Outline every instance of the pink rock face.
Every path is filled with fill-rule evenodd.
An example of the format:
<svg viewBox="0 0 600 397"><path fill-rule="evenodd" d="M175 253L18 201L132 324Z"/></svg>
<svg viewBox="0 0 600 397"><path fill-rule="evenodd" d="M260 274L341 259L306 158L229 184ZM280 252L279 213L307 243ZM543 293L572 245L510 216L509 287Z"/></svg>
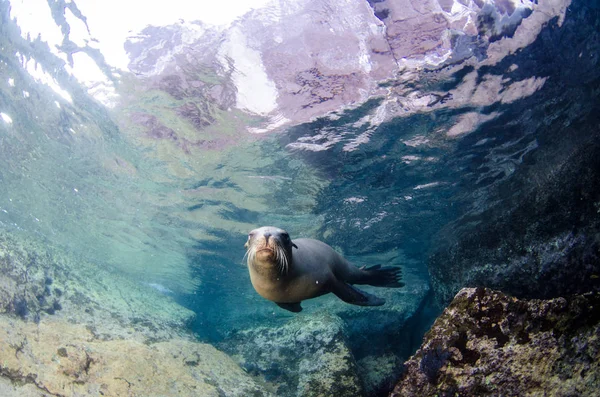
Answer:
<svg viewBox="0 0 600 397"><path fill-rule="evenodd" d="M247 40L249 45L259 51L266 75L276 86L277 102L277 111L292 121L303 121L350 104L363 101L376 87L375 82L390 75L397 67L386 43L383 23L376 18L367 2L311 1L297 1L284 5L279 4L276 9L265 9L256 11L240 21L236 27Z"/></svg>
<svg viewBox="0 0 600 397"><path fill-rule="evenodd" d="M249 46L258 51L266 74L276 87L277 102L277 112L293 122L302 122L334 110L364 102L368 97L382 93L378 83L393 78L403 65L404 60L437 61L449 55L452 47L447 32L450 28L476 33L475 25L467 22L474 20L479 8L471 3L470 8L462 5L453 10L452 2L398 0L394 1L350 2L308 0L281 2L273 8L255 11L239 21L235 28L246 38ZM231 56L236 66L239 58Z"/></svg>
<svg viewBox="0 0 600 397"><path fill-rule="evenodd" d="M377 5L387 9L388 17L384 19L387 29L387 39L393 51L394 57L398 59L410 57L423 57L432 51L451 50L443 47L442 37L444 31L450 27L450 23L441 12L442 10L436 1L415 1L405 0L403 1L385 1Z"/></svg>
<svg viewBox="0 0 600 397"><path fill-rule="evenodd" d="M195 24L150 29L142 41L128 44L127 48L133 56L130 67L154 87L164 91L180 102L200 97L223 110L237 108L266 119L254 132L264 132L281 126L301 123L349 107L358 106L374 96L384 96L390 99L386 117L395 117L393 102L404 103L400 108L418 110L432 101L418 99L429 94L414 93L411 98L403 87L412 82L428 78L420 72L426 70L439 72L446 66L468 61L475 65L498 62L501 58L530 42L548 19L557 16L563 18L567 0L557 0L548 4L524 4L517 9L510 1L487 2L468 0L382 0L356 1L321 0L282 0L250 12L224 31ZM212 124L212 111L208 105L197 109L186 105L179 112L200 130ZM395 88L391 90L381 86L391 82Z"/></svg>

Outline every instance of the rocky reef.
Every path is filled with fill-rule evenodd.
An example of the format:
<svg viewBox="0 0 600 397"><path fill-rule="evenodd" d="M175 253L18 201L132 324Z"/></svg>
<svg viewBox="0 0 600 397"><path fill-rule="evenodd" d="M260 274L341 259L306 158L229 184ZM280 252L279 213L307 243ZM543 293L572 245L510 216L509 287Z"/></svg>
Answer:
<svg viewBox="0 0 600 397"><path fill-rule="evenodd" d="M86 326L95 337L100 339L131 338L143 341L163 340L190 334L186 329L195 316L193 312L175 303L173 299L147 284L137 283L117 272L111 272L95 264L73 256L61 250L53 249L50 245L14 234L0 232L0 314L8 314L30 322L37 323L50 316Z"/></svg>
<svg viewBox="0 0 600 397"><path fill-rule="evenodd" d="M487 203L478 203L475 209L451 224L440 234L439 245L430 259L429 266L435 291L440 300L445 303L463 286L482 286L500 290L518 297L531 298L551 298L600 289L600 241L598 233L600 225L600 191L597 181L600 176L600 136L597 131L582 129L578 132L573 131L569 134L557 131L565 137L554 147L540 147L530 160L534 165L517 173L509 180L494 189ZM567 153L557 153L564 147L569 147ZM545 138L552 139L549 132Z"/></svg>
<svg viewBox="0 0 600 397"><path fill-rule="evenodd" d="M44 318L38 324L0 314L0 395L7 397L78 396L86 395L107 396L131 396L135 395L152 396L271 396L262 386L257 383L226 355L209 345L182 339L172 339L168 341L147 344L131 339L100 340L83 325L72 324L60 319Z"/></svg>
<svg viewBox="0 0 600 397"><path fill-rule="evenodd" d="M592 293L548 300L520 300L490 289L470 288L461 290L425 336L423 345L405 364L406 370L391 396L395 397L406 396L518 396L533 395L556 396L596 396L600 383L600 294Z"/></svg>

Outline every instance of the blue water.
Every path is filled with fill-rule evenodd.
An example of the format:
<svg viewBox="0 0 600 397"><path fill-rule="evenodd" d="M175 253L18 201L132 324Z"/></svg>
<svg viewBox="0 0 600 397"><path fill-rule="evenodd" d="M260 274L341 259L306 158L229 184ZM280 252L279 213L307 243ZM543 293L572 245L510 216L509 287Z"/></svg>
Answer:
<svg viewBox="0 0 600 397"><path fill-rule="evenodd" d="M293 238L308 237L324 240L356 265L402 265L406 287L400 290L366 289L389 300L386 306L370 309L348 306L330 295L303 303L304 315L325 312L337 314L346 324L348 342L357 360L375 354L391 353L404 360L419 345L424 332L455 290L436 289L445 275L434 270L435 283L431 284L431 256L451 251L491 219L502 219L503 213L538 191L579 148L597 143L600 82L598 12L594 2L574 2L562 27L553 18L531 44L494 65L477 68L476 84L480 86L492 78L514 81L544 81L540 88L523 97L476 106L443 107L393 118L372 129L359 121L382 105L383 98L374 98L356 108L339 112L336 119L325 117L263 136L236 133L234 127L220 135L211 130L200 137L214 144L197 146L168 139L156 139L126 120L137 112L155 112L179 127L171 111L178 102L163 92L149 92L113 110L92 100L81 86L57 66L62 63L43 42L21 38L16 22L8 20L8 3L2 0L0 110L12 121L0 120L0 231L13 237L47 246L124 277L195 313L187 327L197 338L230 350L236 332L259 326L280 327L296 316L259 297L251 286L243 258L247 231L261 225L284 227ZM448 75L438 70L411 83L413 92L448 92L460 86L476 69L465 64ZM24 58L36 59L72 96L73 102L66 101L26 72ZM471 133L450 137L445 133L474 114L481 120ZM321 136L318 145L333 137L340 138L323 151L302 150L297 144ZM351 152L346 147L367 132L370 139ZM27 321L40 320L33 313L20 313ZM520 235L516 229L503 237ZM555 228L558 234L570 225Z"/></svg>

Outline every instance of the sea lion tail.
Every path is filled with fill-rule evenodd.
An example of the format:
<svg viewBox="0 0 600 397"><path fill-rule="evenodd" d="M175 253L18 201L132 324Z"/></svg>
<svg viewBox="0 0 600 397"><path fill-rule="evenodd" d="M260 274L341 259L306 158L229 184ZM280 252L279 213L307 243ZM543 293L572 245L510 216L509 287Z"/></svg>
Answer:
<svg viewBox="0 0 600 397"><path fill-rule="evenodd" d="M367 268L361 268L364 275L360 280L360 284L366 284L374 286L392 288L397 288L402 287L405 285L402 281L402 271L400 267L375 265Z"/></svg>

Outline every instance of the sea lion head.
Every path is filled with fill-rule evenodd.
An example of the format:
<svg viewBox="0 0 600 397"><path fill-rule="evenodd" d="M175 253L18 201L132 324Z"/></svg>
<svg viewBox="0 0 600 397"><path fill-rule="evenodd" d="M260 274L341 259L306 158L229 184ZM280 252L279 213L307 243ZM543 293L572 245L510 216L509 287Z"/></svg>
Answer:
<svg viewBox="0 0 600 397"><path fill-rule="evenodd" d="M265 268L265 270L276 270L281 274L285 274L289 271L289 267L292 262L292 247L298 248L292 241L288 233L282 229L270 226L266 226L252 230L248 236L248 240L245 245L247 249L247 262L249 266L260 267Z"/></svg>

